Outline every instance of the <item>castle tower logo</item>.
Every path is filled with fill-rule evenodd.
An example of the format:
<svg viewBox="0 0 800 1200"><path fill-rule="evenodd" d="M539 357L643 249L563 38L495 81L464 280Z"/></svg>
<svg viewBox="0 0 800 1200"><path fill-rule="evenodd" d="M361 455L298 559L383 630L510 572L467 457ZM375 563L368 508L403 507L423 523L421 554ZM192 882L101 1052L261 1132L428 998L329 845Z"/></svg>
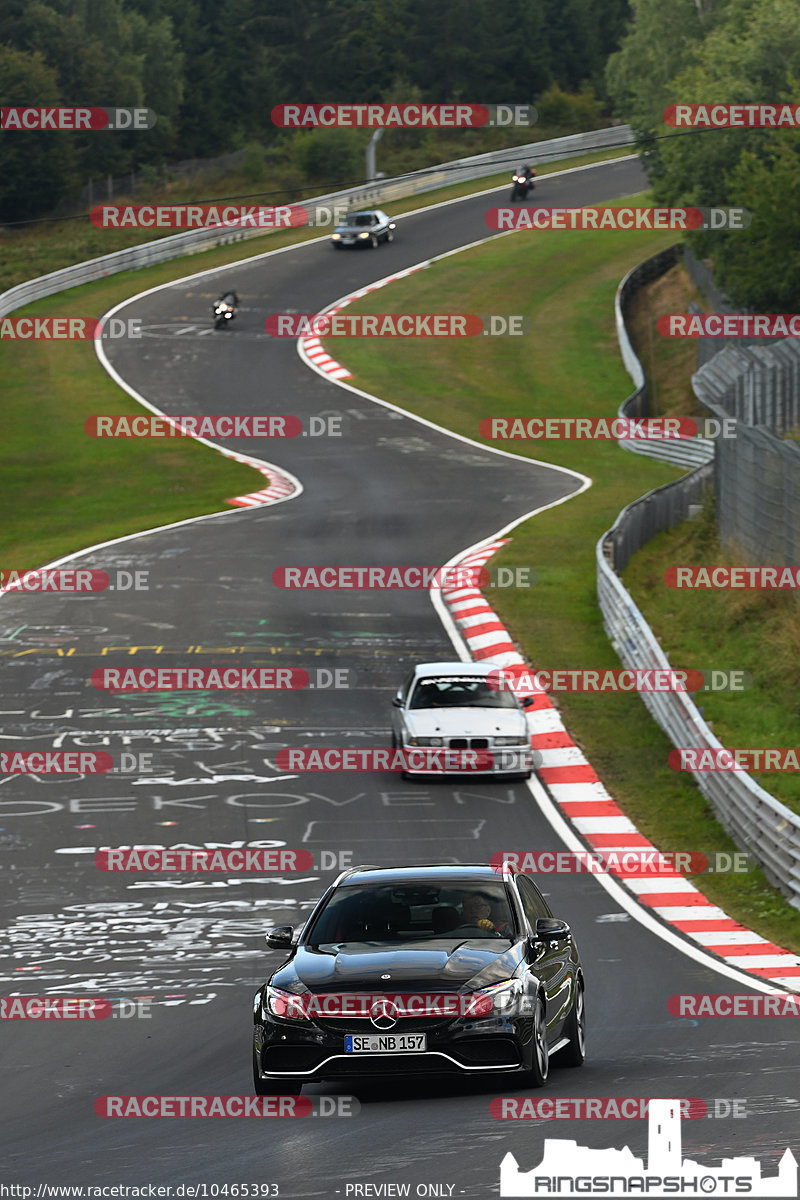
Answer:
<svg viewBox="0 0 800 1200"><path fill-rule="evenodd" d="M523 1173L510 1151L500 1165L500 1197L585 1197L589 1195L667 1197L741 1196L777 1198L798 1197L798 1166L792 1151L787 1148L780 1161L777 1175L763 1178L760 1162L751 1156L723 1159L720 1167L708 1167L682 1156L680 1100L675 1099L652 1099L649 1106L648 1149L647 1166L627 1148L596 1150L580 1146L573 1140L545 1139L541 1164Z"/></svg>

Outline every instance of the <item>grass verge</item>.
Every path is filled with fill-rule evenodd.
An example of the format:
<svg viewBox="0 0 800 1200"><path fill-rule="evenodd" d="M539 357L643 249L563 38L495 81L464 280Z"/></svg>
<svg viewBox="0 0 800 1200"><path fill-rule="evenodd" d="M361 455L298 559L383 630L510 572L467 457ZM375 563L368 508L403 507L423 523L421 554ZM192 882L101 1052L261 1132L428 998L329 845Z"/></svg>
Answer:
<svg viewBox="0 0 800 1200"><path fill-rule="evenodd" d="M263 488L264 476L189 440L163 442L88 438L83 431L84 419L95 412L136 413L142 409L100 370L91 342L0 341L0 368L4 381L1 405L5 435L0 457L0 506L13 516L0 530L0 564L5 569L31 568L94 543L225 508L227 498ZM320 230L302 229L275 232L78 287L16 310L14 316L98 316L131 294L200 270L227 264L320 235ZM19 271L24 278L152 238L146 231L100 231L86 221L86 228L64 243L57 227L16 239L16 252L0 271L0 283L18 282ZM396 212L437 203L489 187L493 180L480 180L406 199L388 207ZM540 174L619 156L619 152L582 156L541 167Z"/></svg>
<svg viewBox="0 0 800 1200"><path fill-rule="evenodd" d="M328 346L354 373L354 384L455 431L479 440L478 425L483 416L612 416L631 386L620 359L614 330L613 301L617 283L632 266L669 245L671 235L574 232L520 233L460 253L360 300L348 312L441 312L441 297L457 297L458 312L523 312L533 332L525 338L360 341ZM497 560L497 565L534 567L539 580L535 589L493 593L493 603L527 659L540 668L616 667L620 664L605 634L596 599L595 544L626 503L680 474L673 468L624 451L613 442L563 442L507 443L518 454L578 470L591 477L594 485L582 495L523 524ZM692 780L667 767L670 745L637 696L573 694L557 697L566 724L623 810L661 850L731 851L735 849ZM755 871L749 874L693 877L707 896L739 921L782 945L800 951L800 914ZM718 664L701 659L684 664L700 668Z"/></svg>

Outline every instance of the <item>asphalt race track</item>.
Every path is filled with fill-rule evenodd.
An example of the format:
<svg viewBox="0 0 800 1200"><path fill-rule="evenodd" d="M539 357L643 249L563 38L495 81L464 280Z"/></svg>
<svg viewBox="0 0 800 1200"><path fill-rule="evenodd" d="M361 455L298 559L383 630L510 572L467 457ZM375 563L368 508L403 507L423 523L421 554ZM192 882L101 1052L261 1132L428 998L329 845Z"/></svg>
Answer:
<svg viewBox="0 0 800 1200"><path fill-rule="evenodd" d="M141 318L146 336L139 342L108 343L113 366L130 386L167 413L280 413L340 416L342 436L229 445L275 462L300 478L305 491L291 502L193 522L94 552L81 565L148 572L150 588L82 596L3 596L2 613L4 748L95 748L152 754L152 772L81 779L2 777L1 801L3 993L141 998L151 1015L94 1022L24 1021L3 1024L2 1182L80 1184L276 1183L282 1197L345 1196L347 1184L441 1184L441 1195L484 1197L498 1192L500 1159L511 1149L525 1170L539 1161L544 1135L647 1154L646 1121L499 1122L488 1111L492 1097L518 1093L508 1080L307 1087L308 1094L357 1095L360 1115L311 1121L104 1119L94 1114L94 1099L105 1094L250 1094L251 999L256 988L282 956L263 947L266 926L300 922L335 870L297 876L123 876L100 873L93 863L96 847L276 841L357 862L485 861L502 848L558 849L562 845L525 784L403 781L391 774L334 773L286 776L273 761L282 746L387 746L391 696L413 662L456 656L426 592L419 591L285 591L272 585L272 571L285 564L436 564L577 487L572 476L471 446L330 384L302 364L294 344L264 334L266 313L313 312L374 279L487 236L485 209L506 199L505 190L403 219L395 243L371 253L334 254L326 240L163 288L125 306L124 316ZM747 1117L683 1122L684 1151L710 1166L731 1155L754 1155L770 1176L796 1131L798 1044L790 1019L674 1019L666 1009L673 993L744 992L747 985L699 964L637 923L591 877L553 876L543 882L555 912L573 925L584 959L589 1020L588 1062L581 1071L555 1070L543 1096L672 1096L745 1101ZM91 687L90 673L100 666L221 666L233 664L347 671L348 688L283 693L111 695ZM536 203L591 204L643 189L639 165L625 161L540 182ZM232 283L243 306L233 328L208 336L210 299Z"/></svg>

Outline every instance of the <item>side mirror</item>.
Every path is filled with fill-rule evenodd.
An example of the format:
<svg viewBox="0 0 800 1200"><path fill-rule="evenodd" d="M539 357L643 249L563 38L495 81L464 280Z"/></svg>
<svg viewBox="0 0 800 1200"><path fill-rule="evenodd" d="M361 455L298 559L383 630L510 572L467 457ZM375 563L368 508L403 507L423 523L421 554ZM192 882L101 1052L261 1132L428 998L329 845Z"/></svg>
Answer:
<svg viewBox="0 0 800 1200"><path fill-rule="evenodd" d="M392 704L394 707L403 708L403 702L402 697L399 692L392 700Z"/></svg>
<svg viewBox="0 0 800 1200"><path fill-rule="evenodd" d="M535 698L532 696L525 696L520 699L521 706L524 708L528 708L532 706L535 702Z"/></svg>
<svg viewBox="0 0 800 1200"><path fill-rule="evenodd" d="M536 922L535 941L548 943L563 940L570 938L570 928L567 922L556 918L540 918Z"/></svg>
<svg viewBox="0 0 800 1200"><path fill-rule="evenodd" d="M276 927L265 935L265 939L267 946L273 949L289 949L292 947L294 930L292 926L284 926L280 927Z"/></svg>

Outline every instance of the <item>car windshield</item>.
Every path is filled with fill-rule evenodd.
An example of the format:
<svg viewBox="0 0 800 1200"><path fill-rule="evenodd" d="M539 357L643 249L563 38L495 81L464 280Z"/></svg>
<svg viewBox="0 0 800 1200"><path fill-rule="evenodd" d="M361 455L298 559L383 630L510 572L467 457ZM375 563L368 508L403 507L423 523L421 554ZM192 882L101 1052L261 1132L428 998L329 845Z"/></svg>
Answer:
<svg viewBox="0 0 800 1200"><path fill-rule="evenodd" d="M355 214L351 222L354 226L368 226L373 224L374 220L371 214L362 214Z"/></svg>
<svg viewBox="0 0 800 1200"><path fill-rule="evenodd" d="M441 676L424 678L418 681L411 695L409 708L413 710L452 707L471 707L501 709L517 709L517 703L513 692L495 690L490 688L484 677Z"/></svg>
<svg viewBox="0 0 800 1200"><path fill-rule="evenodd" d="M439 884L415 883L392 885L344 885L335 890L306 937L306 944L318 946L350 942L395 943L413 941L484 939L496 940L514 937L512 915L506 890L501 881L461 882L454 880Z"/></svg>

